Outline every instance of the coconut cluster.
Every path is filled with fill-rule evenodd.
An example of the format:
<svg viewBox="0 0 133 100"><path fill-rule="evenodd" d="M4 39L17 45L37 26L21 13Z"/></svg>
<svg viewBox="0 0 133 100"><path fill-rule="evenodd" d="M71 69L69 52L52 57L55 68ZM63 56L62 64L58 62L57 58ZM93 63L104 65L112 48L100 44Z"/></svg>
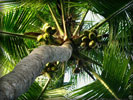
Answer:
<svg viewBox="0 0 133 100"><path fill-rule="evenodd" d="M47 63L45 68L44 71L50 73L50 72L54 72L58 70L57 65L58 67L59 63L57 60L57 62L51 63Z"/></svg>
<svg viewBox="0 0 133 100"><path fill-rule="evenodd" d="M44 27L41 29L44 33L38 36L37 39L38 42L43 41L47 42L46 43L50 42L50 41L52 37L52 34L53 36L56 32L56 28L55 27L51 27L48 23L46 23L42 26Z"/></svg>
<svg viewBox="0 0 133 100"><path fill-rule="evenodd" d="M95 30L91 30L93 31L86 30L85 32L84 30L84 34L82 38L81 39L82 42L81 42L80 46L82 47L95 48L96 48L97 44L97 43L101 41L102 37L102 36L97 34L99 33Z"/></svg>

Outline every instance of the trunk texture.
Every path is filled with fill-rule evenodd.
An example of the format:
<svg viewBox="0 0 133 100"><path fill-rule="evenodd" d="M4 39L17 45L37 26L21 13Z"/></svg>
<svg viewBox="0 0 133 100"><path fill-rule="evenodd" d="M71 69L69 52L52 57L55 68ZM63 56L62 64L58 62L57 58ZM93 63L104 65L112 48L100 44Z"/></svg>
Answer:
<svg viewBox="0 0 133 100"><path fill-rule="evenodd" d="M41 46L35 49L26 57L19 62L16 66L13 71L6 75L1 78L0 79L0 100L12 100L16 99L22 94L26 92L34 81L35 79L40 73L43 69L46 63L50 62L59 61L64 62L62 61L67 61L71 56L72 52L72 48L69 42L65 42L62 46Z"/></svg>

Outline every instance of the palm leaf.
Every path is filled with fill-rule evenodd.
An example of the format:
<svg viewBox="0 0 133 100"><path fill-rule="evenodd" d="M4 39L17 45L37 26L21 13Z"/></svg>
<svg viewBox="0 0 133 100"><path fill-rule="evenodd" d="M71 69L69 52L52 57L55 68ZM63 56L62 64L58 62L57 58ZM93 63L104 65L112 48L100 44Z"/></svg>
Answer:
<svg viewBox="0 0 133 100"><path fill-rule="evenodd" d="M27 47L23 39L17 35L18 32L19 33L25 32L25 31L28 25L32 23L34 20L34 16L36 15L32 13L30 9L22 8L17 8L13 9L9 10L11 11L6 11L6 12L0 15L0 29L2 29L4 31L10 31L8 32L9 34L2 34L5 32L1 32L0 37L0 45L3 49L3 54L5 54L6 53L4 62L1 66L3 69L4 67L3 74L3 75L10 71L14 68L15 62L16 64L19 60L28 55L29 51L28 53ZM11 34L11 36L9 32L10 32L16 33L16 35L15 37L15 34ZM12 66L7 66L8 64Z"/></svg>
<svg viewBox="0 0 133 100"><path fill-rule="evenodd" d="M99 75L92 72L96 78L98 78L98 80L94 82L93 83L79 89L75 90L73 94L72 95L73 98L78 97L75 99L83 99L81 100L92 99L109 98L113 98L112 94L113 93L114 94L119 98L127 98L129 94L127 87L129 83L128 83L130 75L131 75L131 68L128 68L128 63L129 61L124 54L120 52L120 48L119 48L113 44L111 46L104 51L103 68L101 75ZM96 76L98 75L98 77ZM112 90L112 93L111 92Z"/></svg>
<svg viewBox="0 0 133 100"><path fill-rule="evenodd" d="M0 36L1 42L0 40L0 44L5 51L9 53L9 55L15 59L16 58L20 59L21 58L22 58L28 54L28 52L25 45L24 46L24 42L23 39L17 38L6 36L2 37L4 36Z"/></svg>
<svg viewBox="0 0 133 100"><path fill-rule="evenodd" d="M43 87L40 86L38 82L34 82L31 86L29 90L18 98L18 100L36 100L41 93L43 88ZM70 86L64 86L66 87L62 87L54 89L50 90L52 89L47 89L44 94L43 94L39 100L42 100L44 98L48 98L63 97L64 96L69 92L65 89L69 87ZM48 81L46 80L44 81L44 80L41 82L45 83L45 81Z"/></svg>
<svg viewBox="0 0 133 100"><path fill-rule="evenodd" d="M119 9L120 8L129 2L133 0L125 0L127 1L116 0L118 1L112 0L109 2L105 0L100 1L98 0L92 0L90 1L92 4L94 8L95 6L95 10L92 10L106 17L108 16Z"/></svg>
<svg viewBox="0 0 133 100"><path fill-rule="evenodd" d="M18 33L24 33L26 29L26 28L29 24L30 23L31 23L35 20L33 19L35 15L36 14L29 9L25 8L17 8L12 10L6 12L6 13L1 16L1 29L4 31L8 31Z"/></svg>
<svg viewBox="0 0 133 100"><path fill-rule="evenodd" d="M34 18L35 14L30 9L22 8L21 7L19 8L13 9L9 11L8 10L5 14L1 15L1 28L3 31L7 31L17 33L21 33L25 32L26 29L29 24L32 24L35 19ZM1 39L0 43L3 47L10 55L11 56L22 58L27 55L28 52L27 52L25 43L24 43L23 39L19 38L20 37L15 37L8 35L1 34L0 39L1 37ZM16 52L13 52L14 51Z"/></svg>
<svg viewBox="0 0 133 100"><path fill-rule="evenodd" d="M0 74L1 72L0 77L3 76L8 73L12 70L13 70L13 69L15 65L15 61L12 59L10 57L8 53L9 52L6 52L1 46L0 49L0 56L1 54L0 59Z"/></svg>

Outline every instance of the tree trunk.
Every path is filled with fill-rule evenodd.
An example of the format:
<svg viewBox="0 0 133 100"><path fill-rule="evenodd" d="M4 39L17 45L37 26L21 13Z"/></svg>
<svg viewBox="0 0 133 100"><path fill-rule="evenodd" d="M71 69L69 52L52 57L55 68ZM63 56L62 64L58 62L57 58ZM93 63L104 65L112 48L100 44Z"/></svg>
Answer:
<svg viewBox="0 0 133 100"><path fill-rule="evenodd" d="M62 61L67 61L71 56L72 52L72 48L69 42L65 42L62 46L41 46L35 49L26 57L19 62L16 66L13 71L6 75L1 78L0 79L0 100L12 100L16 99L22 94L26 92L34 81L35 79L40 73L43 69L46 63L50 62L59 61L64 62Z"/></svg>

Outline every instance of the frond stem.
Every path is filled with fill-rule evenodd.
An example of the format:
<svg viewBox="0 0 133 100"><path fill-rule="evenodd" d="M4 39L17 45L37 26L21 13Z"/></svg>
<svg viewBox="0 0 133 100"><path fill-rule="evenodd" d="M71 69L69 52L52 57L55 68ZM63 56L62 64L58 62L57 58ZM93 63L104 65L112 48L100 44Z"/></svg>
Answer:
<svg viewBox="0 0 133 100"><path fill-rule="evenodd" d="M106 89L114 96L116 100L120 100L116 95L110 88L102 79L96 72L92 71L91 71L94 76L102 83L100 84L103 84Z"/></svg>
<svg viewBox="0 0 133 100"><path fill-rule="evenodd" d="M45 74L48 78L48 79L42 90L42 91L36 100L40 100L40 99L44 93L51 79L50 75L46 72Z"/></svg>
<svg viewBox="0 0 133 100"><path fill-rule="evenodd" d="M25 38L32 39L36 40L36 37L34 37L26 35L19 34L7 32L0 31L0 35L7 35L16 37Z"/></svg>
<svg viewBox="0 0 133 100"><path fill-rule="evenodd" d="M65 14L64 4L63 0L60 0L61 6L62 17L62 21L64 30L64 34L66 37L67 39L69 36L66 29Z"/></svg>
<svg viewBox="0 0 133 100"><path fill-rule="evenodd" d="M116 100L120 100L117 96L110 88L99 75L89 66L89 63L86 63L84 60L84 63L83 67L89 68L89 70L100 82L112 95L113 96L114 96Z"/></svg>
<svg viewBox="0 0 133 100"><path fill-rule="evenodd" d="M133 0L131 1L119 9L108 17L104 20L96 25L92 26L89 30L97 29L98 28L104 24L105 23L112 18L116 16L125 10L130 7L133 2Z"/></svg>
<svg viewBox="0 0 133 100"><path fill-rule="evenodd" d="M87 10L79 24L76 28L74 32L73 31L73 36L75 36L80 28L82 23L83 23L84 20L87 14L89 9L87 9Z"/></svg>
<svg viewBox="0 0 133 100"><path fill-rule="evenodd" d="M49 3L48 6L48 7L54 20L57 27L59 31L60 35L64 36L64 33L61 28L58 21L57 22L57 18L56 18L52 8Z"/></svg>

